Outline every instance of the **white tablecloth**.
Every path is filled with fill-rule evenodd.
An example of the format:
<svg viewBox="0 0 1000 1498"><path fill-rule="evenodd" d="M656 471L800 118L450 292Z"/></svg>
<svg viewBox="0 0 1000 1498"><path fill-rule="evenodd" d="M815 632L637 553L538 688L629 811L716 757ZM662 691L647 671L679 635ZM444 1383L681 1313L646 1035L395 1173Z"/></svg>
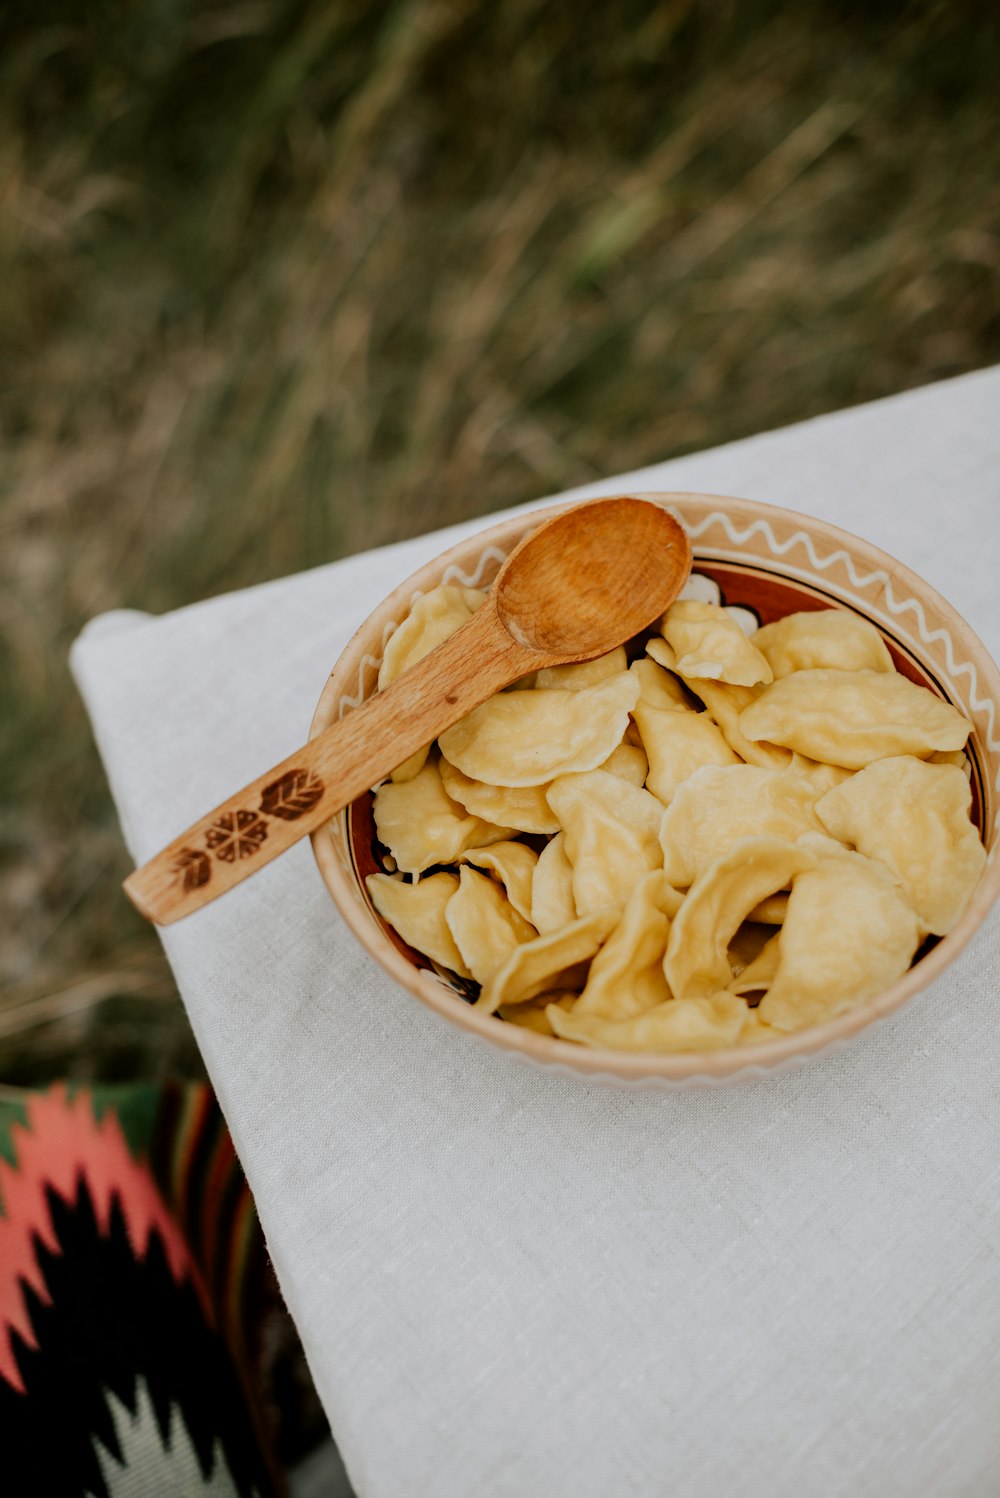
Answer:
<svg viewBox="0 0 1000 1498"><path fill-rule="evenodd" d="M921 1000L838 1055L795 1073L719 1089L662 1094L611 1090L541 1075L451 1030L383 976L340 924L304 844L220 902L163 934L167 951L256 1200L268 1246L360 1498L913 1498L997 1498L1000 1477L1000 924L995 918L954 968ZM108 614L86 628L72 653L132 854L141 862L202 811L301 743L327 671L356 625L396 581L481 521L158 617ZM995 369L578 490L697 489L774 501L837 522L891 551L951 598L994 653L1000 646L1000 373Z"/></svg>

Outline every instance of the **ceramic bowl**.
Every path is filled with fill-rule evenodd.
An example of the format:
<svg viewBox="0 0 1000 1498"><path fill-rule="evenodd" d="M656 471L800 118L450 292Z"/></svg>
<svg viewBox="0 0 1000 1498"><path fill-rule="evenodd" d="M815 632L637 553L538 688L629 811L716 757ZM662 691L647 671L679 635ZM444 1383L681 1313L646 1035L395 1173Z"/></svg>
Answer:
<svg viewBox="0 0 1000 1498"><path fill-rule="evenodd" d="M790 511L740 499L686 493L636 495L668 508L685 527L692 540L694 586L703 596L752 610L763 624L794 611L840 606L852 609L879 627L899 671L954 703L974 724L967 750L974 816L991 856L962 919L947 937L926 946L908 973L879 996L826 1023L753 1048L657 1055L596 1050L548 1037L475 1011L466 997L379 919L368 898L363 878L380 867L368 793L313 835L314 853L328 891L355 936L395 980L443 1019L522 1060L571 1077L628 1085L671 1087L729 1080L786 1068L845 1044L861 1030L891 1014L938 977L971 938L1000 891L1000 858L997 854L1000 806L1000 674L982 644L950 605L914 573L863 540L830 525ZM343 652L323 690L310 731L315 735L373 694L385 642L419 595L442 582L488 587L508 553L552 508L513 517L460 543L413 574L377 606Z"/></svg>

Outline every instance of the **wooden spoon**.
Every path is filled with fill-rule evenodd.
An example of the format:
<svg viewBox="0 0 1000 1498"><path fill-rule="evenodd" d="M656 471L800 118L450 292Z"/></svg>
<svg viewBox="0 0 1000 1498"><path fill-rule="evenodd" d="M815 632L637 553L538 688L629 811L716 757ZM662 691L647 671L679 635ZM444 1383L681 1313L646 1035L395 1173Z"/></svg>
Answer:
<svg viewBox="0 0 1000 1498"><path fill-rule="evenodd" d="M591 659L609 651L646 627L674 601L691 569L690 543L682 528L665 510L644 500L618 498L594 501L557 513L520 542L502 567L485 602L466 624L389 686L200 819L124 882L125 891L139 911L153 921L166 925L204 906L275 858L500 689L539 668Z"/></svg>

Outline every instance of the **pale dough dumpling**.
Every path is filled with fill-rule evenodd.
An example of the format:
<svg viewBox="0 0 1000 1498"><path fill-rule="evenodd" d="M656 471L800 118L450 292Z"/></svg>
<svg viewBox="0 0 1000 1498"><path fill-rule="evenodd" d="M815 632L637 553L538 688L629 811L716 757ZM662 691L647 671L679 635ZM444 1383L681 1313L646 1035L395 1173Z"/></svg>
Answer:
<svg viewBox="0 0 1000 1498"><path fill-rule="evenodd" d="M413 604L408 614L387 641L378 675L378 689L383 690L436 647L448 638L478 610L486 596L481 590L445 584L432 589Z"/></svg>
<svg viewBox="0 0 1000 1498"><path fill-rule="evenodd" d="M537 672L534 685L538 688L557 688L567 690L579 690L626 671L628 664L624 646L620 646L606 654L586 662L543 668Z"/></svg>
<svg viewBox="0 0 1000 1498"><path fill-rule="evenodd" d="M448 926L445 916L447 905L460 886L456 875L441 872L412 883L380 873L367 876L365 883L376 910L397 932L402 939L417 951L467 980L472 976L464 962Z"/></svg>
<svg viewBox="0 0 1000 1498"><path fill-rule="evenodd" d="M809 758L796 752L792 756L789 768L792 773L800 775L809 781L817 795L821 795L835 786L840 784L856 772L845 767L827 764Z"/></svg>
<svg viewBox="0 0 1000 1498"><path fill-rule="evenodd" d="M688 894L671 926L664 964L666 976L672 992L679 998L707 997L728 986L733 980L727 950L738 928L757 903L816 865L816 854L783 838L763 836L740 839L701 875Z"/></svg>
<svg viewBox="0 0 1000 1498"><path fill-rule="evenodd" d="M452 585L440 585L418 599L407 616L392 634L386 644L378 677L378 689L383 690L461 627L482 604L486 594L479 590ZM429 745L417 751L393 771L392 780L403 781L412 778L426 761Z"/></svg>
<svg viewBox="0 0 1000 1498"><path fill-rule="evenodd" d="M538 932L514 909L501 888L486 875L464 866L460 871L460 886L445 906L445 920L466 966L475 981L483 985L503 964L517 946L536 937Z"/></svg>
<svg viewBox="0 0 1000 1498"><path fill-rule="evenodd" d="M608 1020L551 1005L546 1012L553 1030L559 1037L593 1047L633 1052L668 1052L725 1048L737 1045L749 1012L743 1000L727 991L710 997L692 1000L672 999L631 1018L620 1020Z"/></svg>
<svg viewBox="0 0 1000 1498"><path fill-rule="evenodd" d="M722 731L727 742L741 760L752 766L769 769L784 769L790 767L793 757L790 750L771 742L749 740L741 730L741 717L746 708L756 701L757 689L706 681L691 684Z"/></svg>
<svg viewBox="0 0 1000 1498"><path fill-rule="evenodd" d="M928 763L949 764L962 769L964 773L968 773L969 763L964 749L953 751L936 751L926 758Z"/></svg>
<svg viewBox="0 0 1000 1498"><path fill-rule="evenodd" d="M657 1006L671 997L663 971L663 959L672 917L680 907L681 897L669 884L661 871L653 871L642 878L630 894L620 921L592 962L586 984L573 1012L609 1019L627 1018Z"/></svg>
<svg viewBox="0 0 1000 1498"><path fill-rule="evenodd" d="M972 727L956 708L899 674L868 670L852 672L825 669L800 671L772 683L740 716L740 728L750 741L761 739L784 745L816 760L856 769L876 759L903 754L925 755L935 750L956 750L962 748Z"/></svg>
<svg viewBox="0 0 1000 1498"><path fill-rule="evenodd" d="M707 765L725 766L739 763L738 757L728 745L720 730L708 714L675 707L665 709L643 705L641 700L633 712L649 764L645 787L665 805L669 805L678 785L697 770Z"/></svg>
<svg viewBox="0 0 1000 1498"><path fill-rule="evenodd" d="M587 966L615 923L614 913L602 912L579 919L558 931L541 934L533 940L518 946L503 965L484 986L475 1008L490 1015L503 1006L527 1001L550 989L582 989Z"/></svg>
<svg viewBox="0 0 1000 1498"><path fill-rule="evenodd" d="M748 1009L746 1021L739 1037L739 1046L752 1046L785 1039L785 1032L775 1029L760 1018L759 1008Z"/></svg>
<svg viewBox="0 0 1000 1498"><path fill-rule="evenodd" d="M739 725L742 712L756 701L759 689L705 679L687 678L686 684L701 700L719 727L730 748L745 762L764 768L784 768L790 764L792 757L791 751L770 743L750 741L741 731ZM654 660L669 670L676 669L676 655L665 640L654 637L647 642L647 650Z"/></svg>
<svg viewBox="0 0 1000 1498"><path fill-rule="evenodd" d="M531 920L540 933L556 931L575 921L578 915L573 894L573 870L565 851L565 834L561 831L546 844L539 855L532 882Z"/></svg>
<svg viewBox="0 0 1000 1498"><path fill-rule="evenodd" d="M664 856L663 867L672 884L682 888L688 886L739 839L750 836L767 835L793 841L803 832L822 829L814 810L816 795L808 782L787 772L744 765L699 769L679 786L661 822L660 839Z"/></svg>
<svg viewBox="0 0 1000 1498"><path fill-rule="evenodd" d="M668 610L661 623L661 632L677 657L677 673L684 678L708 679L746 686L771 682L771 668L765 658L722 607L693 600L678 600Z"/></svg>
<svg viewBox="0 0 1000 1498"><path fill-rule="evenodd" d="M554 1032L547 1017L546 1010L551 1003L562 1009L571 1009L578 998L577 992L554 991L542 994L537 998L520 1004L504 1005L497 1012L500 1018L507 1022L543 1035L553 1036Z"/></svg>
<svg viewBox="0 0 1000 1498"><path fill-rule="evenodd" d="M505 889L508 898L515 909L528 922L531 918L532 884L538 856L531 847L516 841L500 841L486 848L469 849L461 855L462 860L488 872L498 879Z"/></svg>
<svg viewBox="0 0 1000 1498"><path fill-rule="evenodd" d="M626 741L616 747L608 758L598 768L617 776L635 786L640 787L644 785L649 769L646 753L642 747Z"/></svg>
<svg viewBox="0 0 1000 1498"><path fill-rule="evenodd" d="M640 694L637 705L659 708L679 707L685 709L691 705L683 685L674 673L666 669L647 655L635 660L629 668L630 673L637 678L640 684ZM666 645L661 639L660 644Z"/></svg>
<svg viewBox="0 0 1000 1498"><path fill-rule="evenodd" d="M622 741L639 692L639 682L626 671L571 693L556 688L505 692L493 696L438 738L442 755L470 778L496 785L517 786L541 785L561 775L591 770L601 764Z"/></svg>
<svg viewBox="0 0 1000 1498"><path fill-rule="evenodd" d="M662 865L662 854L657 836L663 808L653 795L601 770L559 778L548 788L548 799L565 833L565 851L573 870L572 885L576 908L581 916L605 909L620 914L632 889L643 873Z"/></svg>
<svg viewBox="0 0 1000 1498"><path fill-rule="evenodd" d="M545 798L545 786L508 787L491 785L468 777L443 758L438 762L441 778L448 795L472 814L497 825L506 825L519 831L536 834L552 834L558 830L558 821Z"/></svg>
<svg viewBox="0 0 1000 1498"><path fill-rule="evenodd" d="M768 659L775 681L799 670L830 668L844 671L871 670L889 673L895 669L887 647L875 626L847 609L827 608L791 614L763 627L751 636L752 643Z"/></svg>
<svg viewBox="0 0 1000 1498"><path fill-rule="evenodd" d="M555 834L559 829L559 823L546 798L547 785L515 787L490 785L470 778L442 758L438 765L444 787L449 796L471 813L495 824L508 826L519 831L535 834ZM649 763L641 746L624 742L615 747L600 767L638 786L644 785Z"/></svg>
<svg viewBox="0 0 1000 1498"><path fill-rule="evenodd" d="M909 755L875 761L818 800L816 810L820 821L835 838L854 845L861 853L886 865L899 879L927 932L944 936L958 921L979 879L987 854L970 817L971 790L963 770L946 764L929 764Z"/></svg>
<svg viewBox="0 0 1000 1498"><path fill-rule="evenodd" d="M446 794L436 760L430 760L411 780L398 784L387 782L376 791L373 800L373 815L379 839L389 850L400 870L407 873L421 872L435 865L453 863L467 848L483 846L510 837L513 829L497 826L470 814Z"/></svg>
<svg viewBox="0 0 1000 1498"><path fill-rule="evenodd" d="M793 1032L824 1021L880 993L906 972L921 940L921 924L893 875L883 865L834 845L813 837L802 840L819 854L815 867L795 877L781 934L778 969L758 1011L761 1021L781 1031Z"/></svg>

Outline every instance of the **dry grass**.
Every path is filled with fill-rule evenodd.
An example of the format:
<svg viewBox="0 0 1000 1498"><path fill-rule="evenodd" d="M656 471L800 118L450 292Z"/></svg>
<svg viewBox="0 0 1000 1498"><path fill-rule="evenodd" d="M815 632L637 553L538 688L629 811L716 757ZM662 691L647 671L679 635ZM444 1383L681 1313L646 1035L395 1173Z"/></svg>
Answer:
<svg viewBox="0 0 1000 1498"><path fill-rule="evenodd" d="M8 4L0 21L0 322L4 343L0 533L4 821L0 888L8 913L0 930L0 1076L7 1081L191 1071L199 1064L157 944L117 893L125 861L87 726L65 671L66 647L87 616L122 604L160 610L580 481L986 364L1000 356L1000 148L994 78L1000 31L993 6L728 3L622 0L614 7L516 0L488 8L467 0L230 0Z"/></svg>

